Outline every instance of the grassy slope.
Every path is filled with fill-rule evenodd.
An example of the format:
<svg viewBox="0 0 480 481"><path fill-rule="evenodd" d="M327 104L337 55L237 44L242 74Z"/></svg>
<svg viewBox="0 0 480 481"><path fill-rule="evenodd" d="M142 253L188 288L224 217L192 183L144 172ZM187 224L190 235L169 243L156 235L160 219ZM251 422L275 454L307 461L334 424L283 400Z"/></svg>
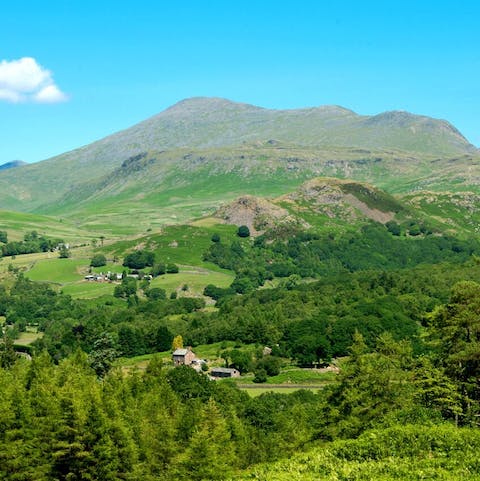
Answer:
<svg viewBox="0 0 480 481"><path fill-rule="evenodd" d="M430 159L410 161L401 155L381 154L382 161L374 161L375 153L354 155L351 151L324 152L316 156L313 150L283 150L270 147L245 154L239 152L234 155L227 151L215 152L208 151L198 155L207 159L206 164L196 164L195 158L184 161L183 157L163 159L164 154L151 154L156 161L133 175L129 174L109 176L105 185L103 181L94 195L90 195L81 188L73 196L51 205L46 209L50 214L66 216L80 223L85 230L110 232L114 235L125 235L158 228L166 224L187 221L192 218L203 216L216 210L221 202L226 202L244 194L274 197L297 188L306 180L319 175L353 179L370 183L391 193L401 193L420 188L438 190L452 189L457 191L468 190L479 191L479 178L465 178L464 173L470 163L467 158L452 165L447 161L436 162L434 170Z"/></svg>
<svg viewBox="0 0 480 481"><path fill-rule="evenodd" d="M0 230L7 230L9 240L22 240L25 233L35 230L40 234L52 238L60 238L68 242L74 241L81 242L91 238L93 234L83 229L79 228L73 223L63 218L47 216L37 214L0 210Z"/></svg>
<svg viewBox="0 0 480 481"><path fill-rule="evenodd" d="M210 271L189 266L181 266L179 274L171 274L163 275L156 278L151 282L151 287L159 287L165 289L168 295L174 291L180 292L183 286L189 286L184 295L201 296L206 285L213 284L219 287L228 287L232 282L234 278L233 274Z"/></svg>
<svg viewBox="0 0 480 481"><path fill-rule="evenodd" d="M212 233L218 233L225 242L236 238L236 227L231 225L213 224L207 220L187 225L174 225L166 227L159 233L152 233L143 237L131 240L120 241L104 248L105 253L110 257L114 255L123 256L128 252L141 247L155 252L157 262L171 262L185 266L194 266L198 268L228 274L228 272L211 263L202 261L202 256L211 243Z"/></svg>
<svg viewBox="0 0 480 481"><path fill-rule="evenodd" d="M458 132L445 122L400 112L392 112L372 117L363 117L345 109L337 107L276 111L215 99L193 99L180 103L155 117L93 144L44 162L5 171L0 174L0 198L3 206L71 217L92 231L106 231L123 235L144 230L150 225L158 226L174 219L184 220L213 209L216 202L230 199L238 194L277 195L309 178L320 175L355 178L368 181L393 192L406 191L418 187L456 185L460 189L467 185L476 185L478 178L474 164L478 165L478 154ZM126 162L131 156L143 152L150 152L146 157Z"/></svg>
<svg viewBox="0 0 480 481"><path fill-rule="evenodd" d="M480 195L470 192L459 192L455 193L449 192L442 193L434 192L419 192L402 196L402 201L406 204L411 206L417 211L429 218L431 224L442 230L458 235L477 235L480 230Z"/></svg>

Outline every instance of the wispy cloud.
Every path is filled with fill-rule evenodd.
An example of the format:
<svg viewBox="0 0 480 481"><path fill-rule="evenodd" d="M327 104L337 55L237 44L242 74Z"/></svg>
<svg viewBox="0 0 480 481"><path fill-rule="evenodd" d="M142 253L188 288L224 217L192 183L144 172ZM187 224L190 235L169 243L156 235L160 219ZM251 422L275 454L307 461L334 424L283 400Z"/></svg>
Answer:
<svg viewBox="0 0 480 481"><path fill-rule="evenodd" d="M68 100L68 96L60 90L58 86L54 83L52 72L39 65L35 59L30 57L25 57L20 59L11 61L5 60L0 61L0 101L5 101L13 103L29 102L38 103L56 103Z"/></svg>

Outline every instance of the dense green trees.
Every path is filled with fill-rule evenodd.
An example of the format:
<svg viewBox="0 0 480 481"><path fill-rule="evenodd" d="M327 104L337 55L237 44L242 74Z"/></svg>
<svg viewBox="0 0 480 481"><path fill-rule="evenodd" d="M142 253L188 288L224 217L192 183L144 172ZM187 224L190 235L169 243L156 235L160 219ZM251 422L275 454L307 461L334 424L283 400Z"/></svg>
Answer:
<svg viewBox="0 0 480 481"><path fill-rule="evenodd" d="M314 283L257 291L246 295L221 299L217 313L196 312L204 305L199 299L147 299L129 307L120 301L109 304L73 300L20 275L11 287L0 290L0 307L10 325L37 324L45 333L31 362L12 356L0 368L0 475L1 479L115 479L224 479L231 471L256 463L285 457L317 440L357 437L374 428L375 442L372 446L367 436L353 447L357 456L382 456L393 449L409 450L412 456L423 450L423 442L412 443L413 432L424 433L423 427L410 427L409 423L429 426L431 447L446 440L432 426L445 420L475 426L479 403L478 378L480 273L475 263L461 265L423 266L410 271L344 273ZM288 395L269 393L253 399L230 383L216 383L187 367L167 370L154 358L145 373L123 374L115 368L115 357L171 348L173 334L164 322L171 313L186 342L216 338L250 339L275 346L275 350L309 365L325 361L332 355L349 355L341 363L337 382L315 394L306 391ZM229 366L255 370L257 376L279 372L278 358L258 355L256 360L237 348L225 353ZM354 456L336 444L337 456Z"/></svg>
<svg viewBox="0 0 480 481"><path fill-rule="evenodd" d="M245 225L240 225L237 231L237 235L244 238L250 236L250 229Z"/></svg>
<svg viewBox="0 0 480 481"><path fill-rule="evenodd" d="M93 267L98 267L105 266L107 262L105 255L101 254L97 254L93 256L90 262L90 266Z"/></svg>
<svg viewBox="0 0 480 481"><path fill-rule="evenodd" d="M1 246L1 252L2 256L11 256L32 253L53 251L63 245L63 241L59 239L51 239L44 236L40 236L36 231L32 231L24 235L24 241L12 241L8 242L5 230L0 233L0 240L4 245Z"/></svg>
<svg viewBox="0 0 480 481"><path fill-rule="evenodd" d="M123 266L128 267L132 269L142 269L148 266L153 266L155 261L155 254L152 252L144 250L137 250L125 256L123 263Z"/></svg>
<svg viewBox="0 0 480 481"><path fill-rule="evenodd" d="M480 269L471 254L479 250L476 242L429 235L423 231L415 238L398 239L393 226L367 225L359 235L329 236L307 233L277 238L257 238L254 243L238 238L229 245L214 239L204 258L236 272L231 288L205 287L205 294L217 300L216 310L204 312L205 300L191 297L167 299L164 291L141 283L145 296L137 293L137 280L126 276L115 289L116 299L74 300L42 284L32 283L21 274L0 289L0 315L5 317L7 334L0 348L0 478L7 479L213 479L225 477L230 470L286 456L313 441L361 436L365 430L405 423L435 423L446 420L462 425L476 425L480 411L480 361ZM227 364L243 372L254 371L257 382L280 372L280 355L305 366L317 366L343 356L337 381L317 394L306 392L288 395L266 394L252 400L229 383L214 383L188 368L166 369L154 359L145 373L121 374L115 367L116 357L170 350L175 332L189 345L227 340L257 344L255 356L237 348L221 353ZM45 335L32 346L33 360L30 364L15 355L10 338L30 325L37 327ZM161 273L175 270L150 258L146 261ZM281 277L274 288L256 289L272 277ZM274 346L274 355L262 356L260 346ZM26 242L38 241L34 234Z"/></svg>
<svg viewBox="0 0 480 481"><path fill-rule="evenodd" d="M445 369L445 373L459 386L464 414L469 419L475 419L480 413L480 355L480 284L470 281L464 281L456 284L453 288L449 303L435 310L430 317L430 324L432 328L430 332L433 345L438 357L438 363Z"/></svg>

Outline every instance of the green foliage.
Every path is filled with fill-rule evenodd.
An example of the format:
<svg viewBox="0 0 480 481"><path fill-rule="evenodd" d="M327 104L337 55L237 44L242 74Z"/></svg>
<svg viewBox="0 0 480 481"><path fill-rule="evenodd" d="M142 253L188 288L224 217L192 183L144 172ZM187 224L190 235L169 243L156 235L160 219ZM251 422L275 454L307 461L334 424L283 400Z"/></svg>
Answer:
<svg viewBox="0 0 480 481"><path fill-rule="evenodd" d="M69 258L71 254L69 248L66 247L68 246L62 245L61 245L59 249L59 258L64 259Z"/></svg>
<svg viewBox="0 0 480 481"><path fill-rule="evenodd" d="M0 242L5 244L8 243L8 236L7 231L2 231L4 230L0 231Z"/></svg>
<svg viewBox="0 0 480 481"><path fill-rule="evenodd" d="M135 278L127 276L122 279L121 285L115 286L114 293L114 297L121 298L129 298L129 296L135 295L137 291L137 282Z"/></svg>
<svg viewBox="0 0 480 481"><path fill-rule="evenodd" d="M478 383L480 375L480 361L478 355L480 351L480 284L472 281L458 282L453 288L449 303L445 306L438 309L431 316L431 324L433 328L431 332L432 339L439 361L444 368L447 375L459 386L462 399L463 410L468 423L480 413L480 389Z"/></svg>
<svg viewBox="0 0 480 481"><path fill-rule="evenodd" d="M151 300L159 300L166 299L166 294L165 290L157 287L152 288L148 289L145 292L146 296Z"/></svg>
<svg viewBox="0 0 480 481"><path fill-rule="evenodd" d="M179 271L179 269L177 265L172 263L168 263L166 266L166 273L178 273Z"/></svg>
<svg viewBox="0 0 480 481"><path fill-rule="evenodd" d="M206 401L212 396L214 388L214 384L203 374L198 373L190 367L181 365L167 372L167 380L175 393L183 400L192 399L197 398Z"/></svg>
<svg viewBox="0 0 480 481"><path fill-rule="evenodd" d="M155 263L152 268L151 271L151 275L154 277L165 274L167 271L167 266L163 263Z"/></svg>
<svg viewBox="0 0 480 481"><path fill-rule="evenodd" d="M14 349L13 340L5 333L0 341L0 368L10 368L15 363L17 359L17 355Z"/></svg>
<svg viewBox="0 0 480 481"><path fill-rule="evenodd" d="M111 367L114 360L118 355L115 343L111 335L107 333L102 333L98 339L94 342L92 351L89 356L92 369L94 370L98 377L102 378L107 374Z"/></svg>
<svg viewBox="0 0 480 481"><path fill-rule="evenodd" d="M174 337L170 330L165 326L159 326L155 334L155 347L156 351L166 351L171 349Z"/></svg>
<svg viewBox="0 0 480 481"><path fill-rule="evenodd" d="M250 231L247 225L242 225L238 227L237 235L240 237L245 238L250 236Z"/></svg>
<svg viewBox="0 0 480 481"><path fill-rule="evenodd" d="M393 221L388 221L385 225L390 233L395 236L397 236L401 235L401 229L400 225L396 222L392 220Z"/></svg>
<svg viewBox="0 0 480 481"><path fill-rule="evenodd" d="M255 370L255 375L253 379L253 382L256 383L265 383L267 380L267 373L265 369L259 368L261 369Z"/></svg>
<svg viewBox="0 0 480 481"><path fill-rule="evenodd" d="M90 262L90 266L93 267L99 267L104 266L107 264L107 260L104 254L97 254L93 256Z"/></svg>
<svg viewBox="0 0 480 481"><path fill-rule="evenodd" d="M281 364L281 360L276 357L271 355L267 355L257 360L255 367L255 371L258 375L259 370L263 370L269 376L277 376L280 372Z"/></svg>
<svg viewBox="0 0 480 481"><path fill-rule="evenodd" d="M407 341L395 342L390 334L384 334L378 338L376 350L370 353L361 335L356 332L350 356L342 365L338 385L333 387L328 399L332 417L338 420L331 426L336 436L354 436L374 425L381 419L400 410L408 410L413 403L414 390L412 385L413 377L413 360L411 347Z"/></svg>
<svg viewBox="0 0 480 481"><path fill-rule="evenodd" d="M39 236L35 230L24 235L24 241L15 241L7 242L6 232L3 238L5 242L1 247L2 256L13 256L25 254L34 253L53 251L58 248L61 250L64 245L62 240L58 239L51 239L44 236Z"/></svg>
<svg viewBox="0 0 480 481"><path fill-rule="evenodd" d="M155 253L145 250L137 250L125 256L123 263L123 266L128 267L132 269L142 269L148 266L153 266L155 261Z"/></svg>
<svg viewBox="0 0 480 481"><path fill-rule="evenodd" d="M329 481L333 479L354 479L360 481L392 481L396 480L415 481L422 479L435 479L449 481L463 480L468 481L478 480L480 473L480 467L478 461L478 453L480 438L478 430L470 429L457 429L450 425L429 426L421 425L398 425L388 428L369 431L354 440L330 442L289 459L254 467L246 473L235 478L236 480L259 479L266 481Z"/></svg>

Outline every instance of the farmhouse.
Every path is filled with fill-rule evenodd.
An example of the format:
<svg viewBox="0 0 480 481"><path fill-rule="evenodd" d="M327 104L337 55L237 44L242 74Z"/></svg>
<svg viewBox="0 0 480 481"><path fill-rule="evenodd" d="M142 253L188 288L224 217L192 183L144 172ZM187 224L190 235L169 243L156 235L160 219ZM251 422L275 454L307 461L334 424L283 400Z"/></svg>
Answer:
<svg viewBox="0 0 480 481"><path fill-rule="evenodd" d="M223 378L240 377L240 373L237 369L217 367L212 369L210 373L211 377L216 378Z"/></svg>
<svg viewBox="0 0 480 481"><path fill-rule="evenodd" d="M184 349L185 348L177 349L175 350L172 355L173 361L175 366L184 365L191 365L193 361L196 357L194 353L189 346L188 348Z"/></svg>

